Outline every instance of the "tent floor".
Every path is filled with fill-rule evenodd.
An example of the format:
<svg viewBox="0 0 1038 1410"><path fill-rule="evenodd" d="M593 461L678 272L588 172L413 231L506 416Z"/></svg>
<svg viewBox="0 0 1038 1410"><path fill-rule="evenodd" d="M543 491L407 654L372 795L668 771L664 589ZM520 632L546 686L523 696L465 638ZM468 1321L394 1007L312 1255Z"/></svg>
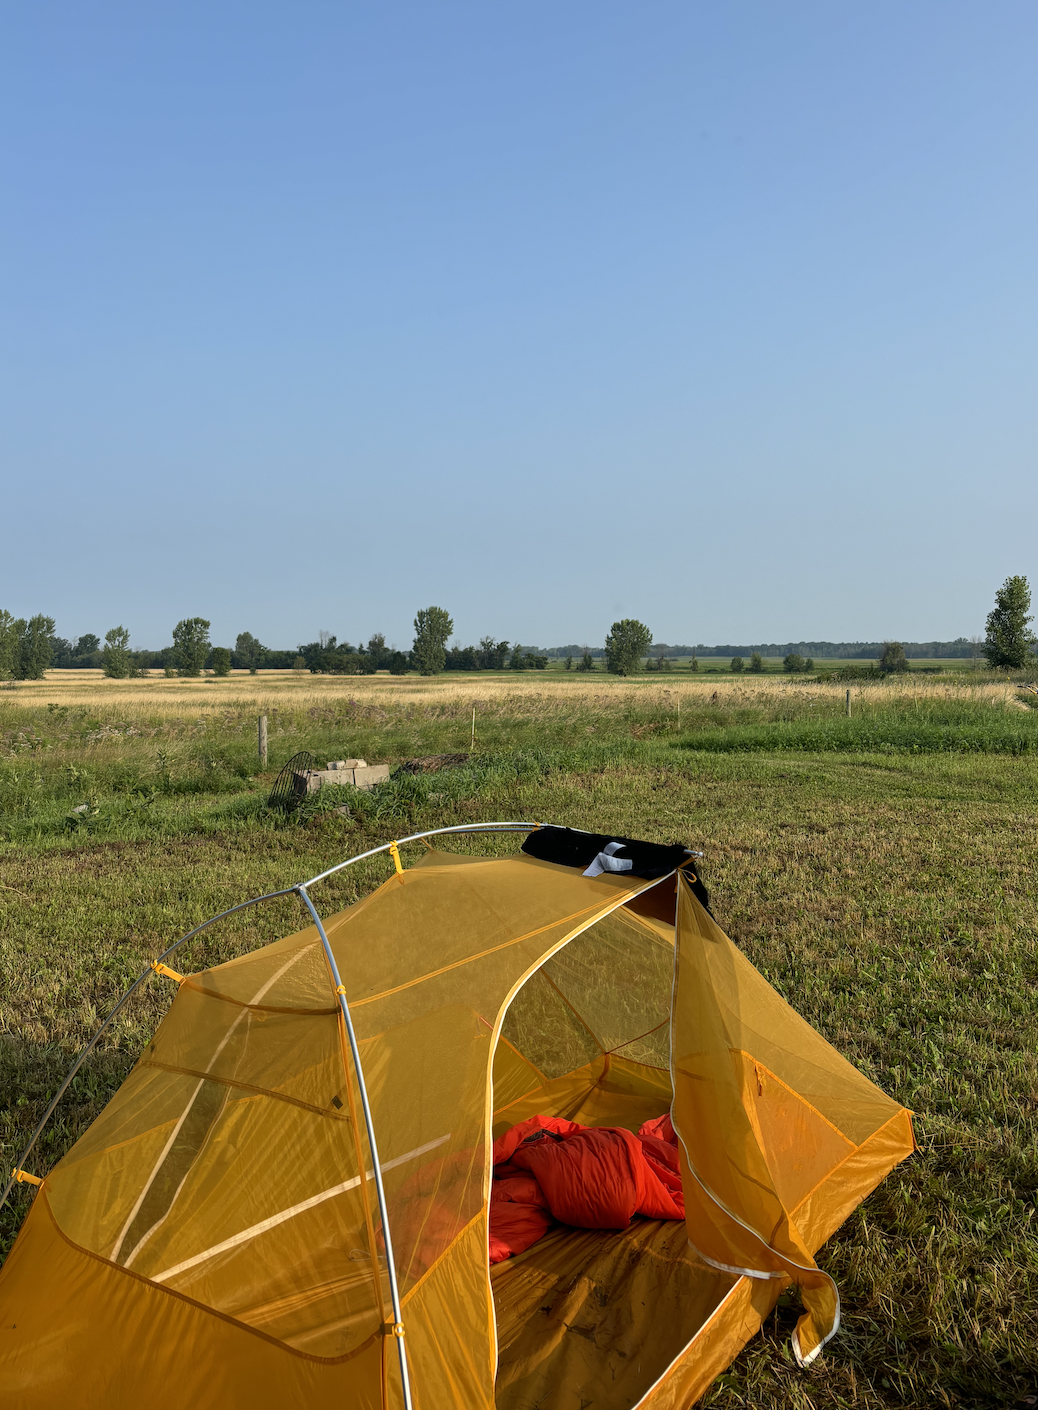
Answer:
<svg viewBox="0 0 1038 1410"><path fill-rule="evenodd" d="M688 1245L684 1222L636 1219L621 1233L561 1228L553 1231L524 1253L491 1269L499 1343L496 1401L498 1410L625 1410L635 1406L699 1330L737 1280L705 1265Z"/></svg>

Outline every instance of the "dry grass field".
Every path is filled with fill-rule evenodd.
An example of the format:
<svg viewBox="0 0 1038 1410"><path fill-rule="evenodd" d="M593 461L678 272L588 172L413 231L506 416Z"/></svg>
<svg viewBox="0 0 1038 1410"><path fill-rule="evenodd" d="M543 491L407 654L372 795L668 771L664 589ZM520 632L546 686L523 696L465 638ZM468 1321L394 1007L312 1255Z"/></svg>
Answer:
<svg viewBox="0 0 1038 1410"><path fill-rule="evenodd" d="M844 714L845 688L802 679L618 681L602 676L446 679L273 676L109 682L70 672L0 690L0 1138L7 1167L74 1054L132 977L176 935L241 898L293 882L392 836L458 822L508 818L551 821L698 847L718 919L780 992L846 1055L916 1114L919 1151L866 1202L818 1257L842 1287L844 1330L808 1372L795 1369L786 1343L795 1315L791 1297L706 1398L713 1410L1003 1405L1038 1377L1038 911L1033 880L1038 809L1038 714L1013 684L926 677L854 687L851 721ZM299 748L329 759L357 753L376 763L460 750L472 759L448 772L398 778L339 813L321 796L287 820L265 806L277 769ZM45 1171L95 1115L133 1062L169 998L154 981L78 1078L30 1168ZM300 926L294 903L279 902L195 945L182 963L190 969ZM319 898L329 910L353 900L382 879L389 864L380 858L354 869ZM254 726L261 711L270 719L270 767L258 773ZM0 1227L6 1250L28 1197L21 1189ZM516 847L516 838L450 843L466 850Z"/></svg>

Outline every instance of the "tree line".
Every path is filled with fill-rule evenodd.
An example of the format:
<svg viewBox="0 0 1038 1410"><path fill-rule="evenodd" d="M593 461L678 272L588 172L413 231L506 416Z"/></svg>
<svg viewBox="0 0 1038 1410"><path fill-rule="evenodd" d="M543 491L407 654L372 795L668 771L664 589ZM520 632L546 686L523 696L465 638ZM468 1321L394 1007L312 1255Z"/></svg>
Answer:
<svg viewBox="0 0 1038 1410"><path fill-rule="evenodd" d="M54 618L41 614L23 620L0 608L0 680L40 680L49 668L99 668L110 678L131 678L160 667L168 676L199 676L207 670L224 677L233 669L298 669L314 673L357 674L459 671L545 670L550 654L488 635L473 646L448 645L455 629L451 615L442 607L431 606L416 613L412 647L406 651L387 645L383 633L374 633L365 644L352 645L322 630L316 641L299 645L294 651L267 648L250 632L239 633L233 648L212 645L209 620L199 617L183 618L173 629L171 645L158 651L131 650L128 630L121 625L110 629L102 640L93 633L72 641L57 637ZM985 637L972 639L974 659L982 652L993 669L1019 669L1036 665L1035 649L1038 640L1030 628L1031 593L1026 576L1007 577L987 618ZM675 670L675 648L659 644L652 653L653 636L649 627L634 618L613 622L602 649L565 647L564 669L580 672L596 671L601 658L608 672L623 676L644 670L663 672ZM909 670L905 643L884 641L874 671L885 675ZM762 650L732 654L729 668L734 672L761 673L765 669ZM790 674L814 671L814 659L792 648L783 655L783 669ZM688 669L699 671L698 654L693 650Z"/></svg>

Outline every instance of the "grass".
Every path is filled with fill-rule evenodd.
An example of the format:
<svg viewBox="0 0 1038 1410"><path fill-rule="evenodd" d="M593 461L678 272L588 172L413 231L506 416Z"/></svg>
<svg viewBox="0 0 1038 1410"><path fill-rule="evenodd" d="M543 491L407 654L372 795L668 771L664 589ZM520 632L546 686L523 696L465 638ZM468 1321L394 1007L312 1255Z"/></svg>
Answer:
<svg viewBox="0 0 1038 1410"><path fill-rule="evenodd" d="M75 1052L149 957L207 915L409 830L504 817L551 820L701 847L718 919L780 992L853 1062L915 1112L920 1150L855 1213L819 1256L842 1288L844 1330L807 1373L792 1366L787 1338L797 1312L789 1298L708 1395L710 1410L1002 1405L1038 1377L1038 1003L1038 912L1032 875L1038 807L1037 717L1007 684L957 685L933 678L862 688L846 721L843 689L782 681L662 684L543 679L464 683L310 681L43 683L0 694L0 1103L1 1156L8 1165ZM473 699L478 701L476 755L459 771L403 778L357 799L348 818L329 789L288 822L263 806L277 768L296 748L394 762L412 755L469 750ZM96 1115L140 1051L171 995L156 979L86 1067L49 1130L34 1169L46 1170ZM197 968L302 925L296 902L278 901L194 944L184 967ZM338 907L366 893L391 866L377 857L332 884L323 904ZM271 717L271 768L255 773L254 719L261 708ZM28 1198L20 1189L0 1231L8 1246ZM966 730L991 746L958 753L941 744ZM463 840L458 850L514 848L516 840Z"/></svg>

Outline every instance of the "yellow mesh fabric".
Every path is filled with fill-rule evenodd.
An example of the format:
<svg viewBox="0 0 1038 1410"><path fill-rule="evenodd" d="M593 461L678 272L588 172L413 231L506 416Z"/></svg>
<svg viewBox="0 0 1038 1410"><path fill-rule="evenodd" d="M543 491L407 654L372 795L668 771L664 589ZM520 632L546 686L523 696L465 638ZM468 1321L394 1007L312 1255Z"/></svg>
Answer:
<svg viewBox="0 0 1038 1410"><path fill-rule="evenodd" d="M899 1110L896 1105L847 1063L786 1005L719 929L682 880L678 898L676 999L673 1018L674 1122L682 1143L688 1238L705 1257L721 1267L764 1278L788 1276L801 1285L806 1311L798 1326L794 1344L799 1358L809 1361L838 1326L839 1302L834 1283L818 1269L793 1212L797 1201ZM791 1079L807 1089L801 1098L785 1083Z"/></svg>
<svg viewBox="0 0 1038 1410"><path fill-rule="evenodd" d="M832 1323L831 1284L813 1267L812 1250L911 1144L907 1117L801 1022L735 950L683 887L676 928L623 907L646 883L609 874L594 878L524 856L490 860L434 853L325 925L352 1011L376 1128L417 1405L556 1409L662 1404L704 1375L768 1300L736 1297L741 1267L803 1282L813 1322L801 1334L808 1352ZM29 1407L68 1405L82 1384L103 1386L97 1405L138 1405L144 1392L175 1408L198 1404L196 1379L177 1376L182 1353L206 1360L210 1403L236 1403L250 1338L266 1373L247 1376L251 1403L376 1408L400 1404L384 1242L345 1032L319 938L313 928L187 980L140 1062L98 1119L49 1176L0 1279L0 1311L18 1308L19 1336L0 1342L0 1369ZM686 1147L687 1227L637 1221L624 1235L557 1234L488 1276L489 1136L538 1111L633 1130L672 1104ZM170 1345L162 1328L175 1322L191 1344ZM105 1348L80 1329L93 1323Z"/></svg>

